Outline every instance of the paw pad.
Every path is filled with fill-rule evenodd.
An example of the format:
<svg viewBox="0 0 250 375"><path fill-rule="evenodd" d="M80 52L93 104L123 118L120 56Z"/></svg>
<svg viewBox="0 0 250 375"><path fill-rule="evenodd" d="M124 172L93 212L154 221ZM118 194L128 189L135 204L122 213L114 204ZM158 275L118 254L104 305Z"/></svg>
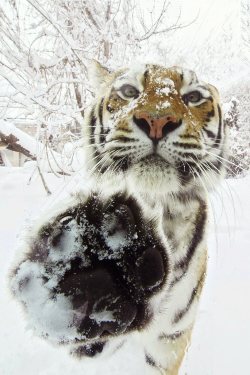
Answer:
<svg viewBox="0 0 250 375"><path fill-rule="evenodd" d="M37 293L43 293L47 299L42 301L43 307L53 301L58 301L60 295L67 303L67 318L64 322L67 326L62 334L58 331L56 336L57 340L75 342L91 340L121 334L133 329L143 328L151 318L149 305L150 297L159 291L165 283L168 271L168 262L165 248L158 236L155 222L146 219L143 215L138 203L132 198L116 195L107 200L102 200L98 195L91 195L86 202L70 208L42 227L35 239L27 258L31 264L35 264L39 271L35 276L39 281L32 284L40 288ZM79 347L80 352L89 355L96 350L102 350L96 343L96 348L84 345ZM36 314L38 310L33 308L31 300L25 307L29 315ZM49 338L52 334L50 329L46 329L46 322L43 323L44 334ZM40 319L46 319L47 315L43 315ZM24 282L21 288L25 289L26 285ZM20 267L16 272L17 277Z"/></svg>

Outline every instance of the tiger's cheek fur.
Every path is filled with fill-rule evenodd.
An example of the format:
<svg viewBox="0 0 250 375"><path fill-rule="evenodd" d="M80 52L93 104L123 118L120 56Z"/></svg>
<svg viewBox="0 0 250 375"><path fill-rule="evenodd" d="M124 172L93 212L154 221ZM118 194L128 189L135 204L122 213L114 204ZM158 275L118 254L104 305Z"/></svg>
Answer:
<svg viewBox="0 0 250 375"><path fill-rule="evenodd" d="M189 136L194 136L198 138L201 138L201 130L203 130L207 123L209 123L214 117L218 118L218 111L214 107L212 97L211 100L196 107L190 108L190 110L189 111L185 113L183 118L185 123L185 128L183 134L186 136L191 135Z"/></svg>

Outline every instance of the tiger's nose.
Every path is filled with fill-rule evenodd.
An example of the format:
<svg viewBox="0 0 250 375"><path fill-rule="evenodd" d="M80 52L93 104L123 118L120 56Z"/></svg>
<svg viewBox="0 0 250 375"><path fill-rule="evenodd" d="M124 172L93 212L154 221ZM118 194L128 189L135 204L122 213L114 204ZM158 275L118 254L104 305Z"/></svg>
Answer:
<svg viewBox="0 0 250 375"><path fill-rule="evenodd" d="M174 130L180 125L176 117L171 114L166 115L161 117L155 116L149 113L145 112L137 112L134 116L134 121L138 127L146 133L148 137L154 141L157 141L163 138L165 135Z"/></svg>

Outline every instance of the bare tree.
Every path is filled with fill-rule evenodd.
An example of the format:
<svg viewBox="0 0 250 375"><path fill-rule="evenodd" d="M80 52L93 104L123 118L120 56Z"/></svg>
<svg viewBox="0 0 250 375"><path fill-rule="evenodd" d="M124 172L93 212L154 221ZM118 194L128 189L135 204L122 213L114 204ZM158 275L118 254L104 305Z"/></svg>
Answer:
<svg viewBox="0 0 250 375"><path fill-rule="evenodd" d="M50 140L51 144L58 149L67 140L75 140L79 137L84 115L84 110L92 93L88 86L86 68L90 59L95 58L109 66L126 64L143 50L147 50L150 42L155 43L154 37L160 33L165 35L169 31L181 26L178 19L170 23L167 17L168 8L171 2L165 1L158 12L153 8L150 19L145 19L136 1L112 0L27 0L21 4L15 0L3 0L4 2L0 7L0 75L4 84L5 105L0 113L0 117L10 119L10 111L14 108L18 108L18 112L27 122L31 121L37 125L39 140Z"/></svg>

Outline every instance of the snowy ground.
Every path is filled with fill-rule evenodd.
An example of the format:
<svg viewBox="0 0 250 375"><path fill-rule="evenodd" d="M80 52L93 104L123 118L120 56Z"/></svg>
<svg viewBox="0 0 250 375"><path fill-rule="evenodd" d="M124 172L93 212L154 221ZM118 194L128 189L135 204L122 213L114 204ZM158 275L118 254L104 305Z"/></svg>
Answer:
<svg viewBox="0 0 250 375"><path fill-rule="evenodd" d="M200 307L197 321L193 335L192 343L182 367L180 375L250 375L249 357L250 341L250 203L249 195L250 176L243 179L225 181L220 191L211 197L211 203L213 207L215 224L209 239L209 267L207 280ZM116 375L143 375L139 368L139 362L135 352L135 348L127 348L126 352L117 352L116 357L104 361L98 369L92 361L77 361L67 355L64 349L55 348L33 335L27 328L20 309L10 297L6 287L6 274L13 256L16 237L26 218L48 204L46 195L38 176L34 175L30 184L28 182L32 171L19 169L0 167L0 249L1 285L5 286L2 290L0 301L1 318L0 323L0 375L35 375L81 375L109 374ZM48 185L58 192L62 191L63 180L51 175L46 177Z"/></svg>

